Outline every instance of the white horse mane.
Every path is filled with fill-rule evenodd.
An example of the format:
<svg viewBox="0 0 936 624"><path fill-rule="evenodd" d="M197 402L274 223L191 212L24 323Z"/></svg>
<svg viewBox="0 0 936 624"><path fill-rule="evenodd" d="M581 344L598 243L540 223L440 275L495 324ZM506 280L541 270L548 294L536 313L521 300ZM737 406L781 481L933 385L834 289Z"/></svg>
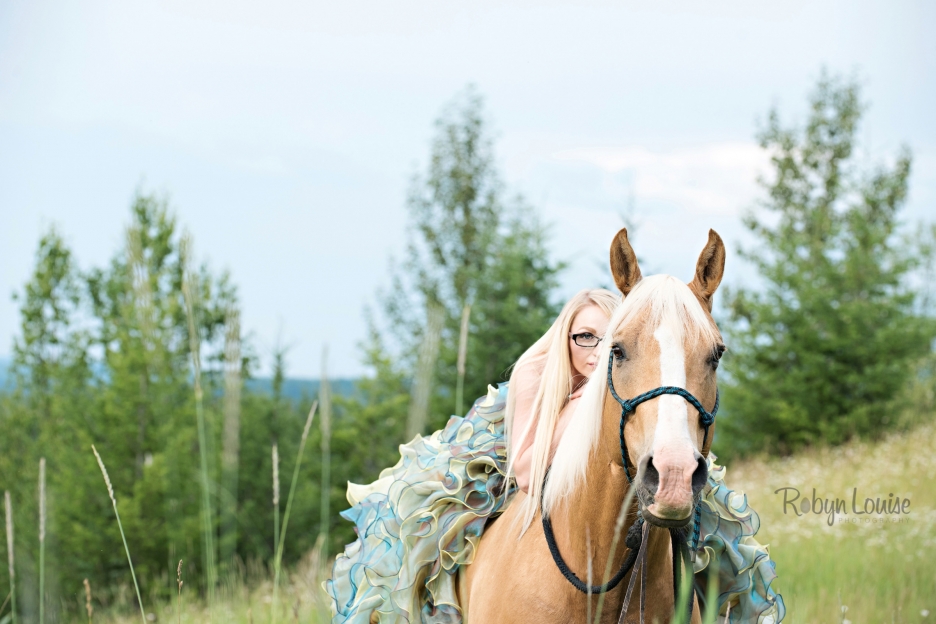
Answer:
<svg viewBox="0 0 936 624"><path fill-rule="evenodd" d="M604 340L600 343L597 367L585 390L571 422L564 432L551 466L542 504L547 515L570 495L585 483L587 468L591 455L597 447L601 429L605 396L608 390L606 370L612 344L611 338L617 330L645 311L649 311L648 325L654 329L665 323L677 338L689 337L714 342L720 340L720 335L711 317L686 284L669 275L655 275L640 280L611 317Z"/></svg>

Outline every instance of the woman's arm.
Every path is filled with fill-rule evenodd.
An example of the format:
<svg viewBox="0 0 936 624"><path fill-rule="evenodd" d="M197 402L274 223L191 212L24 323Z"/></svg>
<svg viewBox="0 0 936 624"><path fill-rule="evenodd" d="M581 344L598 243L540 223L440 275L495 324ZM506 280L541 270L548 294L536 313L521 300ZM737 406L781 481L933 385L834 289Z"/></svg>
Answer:
<svg viewBox="0 0 936 624"><path fill-rule="evenodd" d="M525 493L529 494L530 476L533 450L532 443L532 434L528 443L519 446L521 450L514 464L514 473L518 487ZM549 464L551 462L562 436L572 417L579 401L578 397L571 399L562 410L557 421L551 445L549 457Z"/></svg>

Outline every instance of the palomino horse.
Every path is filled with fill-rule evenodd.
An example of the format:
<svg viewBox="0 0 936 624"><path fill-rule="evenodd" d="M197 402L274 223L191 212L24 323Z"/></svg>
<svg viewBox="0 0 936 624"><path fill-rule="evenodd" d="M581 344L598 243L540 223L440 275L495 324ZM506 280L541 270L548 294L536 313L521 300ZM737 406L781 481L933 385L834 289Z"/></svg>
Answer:
<svg viewBox="0 0 936 624"><path fill-rule="evenodd" d="M618 570L632 553L622 537L612 552L616 520L633 475L639 511L650 529L644 532L646 595L646 622L668 622L674 613L673 559L670 527L692 526L694 511L707 478L706 457L714 435L713 413L717 410L716 368L724 347L710 312L713 295L723 276L725 249L721 238L713 230L698 260L694 279L687 285L667 275L643 279L624 228L616 236L611 249L611 267L615 282L625 298L610 320L596 369L556 452L544 492L542 511L549 518L559 558L551 554L540 512L521 536L524 503L530 500L521 491L500 518L485 529L473 562L459 573L459 600L468 624L527 622L548 623L585 622L587 613L594 613L597 596L578 589L559 571L559 560L582 582L590 565L595 585L600 585L610 555L611 570ZM612 589L605 592L601 623L617 622L624 605L626 589L636 566ZM631 600L623 621L640 622L639 600ZM636 508L627 513L624 532L637 520ZM701 622L698 604L693 596L692 622ZM623 442L619 433L626 414Z"/></svg>

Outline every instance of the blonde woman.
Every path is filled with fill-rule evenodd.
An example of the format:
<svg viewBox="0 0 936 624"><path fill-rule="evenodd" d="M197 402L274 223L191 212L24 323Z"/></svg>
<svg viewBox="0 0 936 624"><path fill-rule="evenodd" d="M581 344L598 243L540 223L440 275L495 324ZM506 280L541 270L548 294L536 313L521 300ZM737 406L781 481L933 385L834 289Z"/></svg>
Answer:
<svg viewBox="0 0 936 624"><path fill-rule="evenodd" d="M582 290L568 302L550 328L514 365L509 384L503 383L478 399L464 418L453 416L444 429L400 446L401 458L397 465L382 471L378 480L368 485L348 484L347 498L352 507L340 515L354 523L358 539L337 556L325 588L333 600L333 624L462 622L456 591L456 574L459 566L470 564L486 523L501 513L517 488L526 492L523 531L529 526L539 507L542 482L565 429L575 425L575 407L590 376L596 369L597 346L603 338L611 315L622 298L604 289ZM783 614L782 600L768 587L775 576L765 547L752 540L760 522L752 509L742 514L726 505L730 491L723 484L724 470L710 463L710 476L703 508L702 545L713 554L720 571L721 593L719 602L732 601L732 622L757 622L770 612L778 623Z"/></svg>

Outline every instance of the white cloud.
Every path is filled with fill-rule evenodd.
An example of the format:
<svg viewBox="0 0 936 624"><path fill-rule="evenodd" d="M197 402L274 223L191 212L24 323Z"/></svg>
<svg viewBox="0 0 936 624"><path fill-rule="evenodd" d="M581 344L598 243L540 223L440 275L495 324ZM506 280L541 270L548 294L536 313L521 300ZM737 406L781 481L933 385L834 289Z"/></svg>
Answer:
<svg viewBox="0 0 936 624"><path fill-rule="evenodd" d="M633 193L638 199L664 201L696 215L735 216L748 206L757 193L756 179L759 173L765 170L769 161L766 152L754 143L724 142L659 151L650 150L644 147L587 147L565 150L553 154L553 159L560 161L576 161L590 164L608 173L618 174L628 172L633 180Z"/></svg>

